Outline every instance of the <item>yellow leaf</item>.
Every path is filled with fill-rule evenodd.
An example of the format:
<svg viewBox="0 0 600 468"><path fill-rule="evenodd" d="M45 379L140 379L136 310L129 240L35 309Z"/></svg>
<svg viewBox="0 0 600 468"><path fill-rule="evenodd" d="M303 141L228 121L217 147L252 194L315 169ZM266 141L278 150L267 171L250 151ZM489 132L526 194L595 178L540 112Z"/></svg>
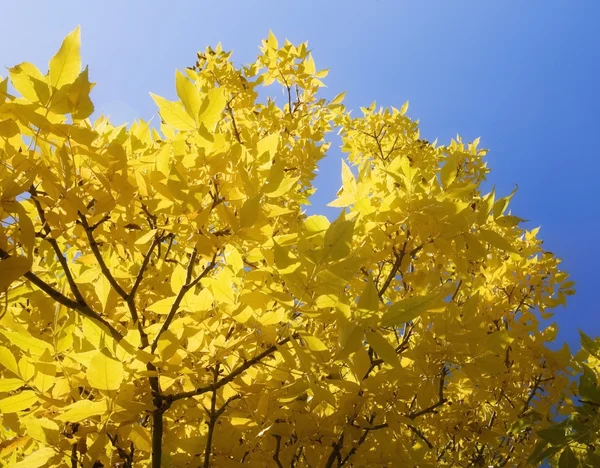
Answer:
<svg viewBox="0 0 600 468"><path fill-rule="evenodd" d="M22 256L12 256L2 260L0 260L0 291L6 290L10 285L13 282L25 274L29 269L31 265L31 261L27 258Z"/></svg>
<svg viewBox="0 0 600 468"><path fill-rule="evenodd" d="M229 269L224 269L214 278L208 278L204 280L212 293L216 301L228 304L235 304L235 294L234 294L232 281L233 277Z"/></svg>
<svg viewBox="0 0 600 468"><path fill-rule="evenodd" d="M377 312L379 308L379 299L378 292L374 283L370 276L358 301L357 308L361 310L373 312Z"/></svg>
<svg viewBox="0 0 600 468"><path fill-rule="evenodd" d="M170 283L172 292L176 295L180 292L181 288L186 284L186 280L187 272L185 268L179 264L177 264L174 269L171 275Z"/></svg>
<svg viewBox="0 0 600 468"><path fill-rule="evenodd" d="M194 83L193 83L183 74L178 69L176 72L176 88L178 96L182 102L185 109L189 116L193 118L196 123L198 120L201 104L200 94Z"/></svg>
<svg viewBox="0 0 600 468"><path fill-rule="evenodd" d="M24 420L28 435L46 445L54 445L58 443L60 429L57 423L49 419L32 416Z"/></svg>
<svg viewBox="0 0 600 468"><path fill-rule="evenodd" d="M502 236L494 231L489 230L485 229L480 229L481 237L490 244L498 249L503 250L509 252L518 253L518 251L513 247L511 243Z"/></svg>
<svg viewBox="0 0 600 468"><path fill-rule="evenodd" d="M80 120L88 118L94 111L94 106L90 98L90 94L91 90L94 86L94 84L89 82L88 71L88 66L83 71L69 88L67 96L70 111L73 118Z"/></svg>
<svg viewBox="0 0 600 468"><path fill-rule="evenodd" d="M49 89L46 79L36 66L30 63L24 62L9 69L11 82L16 90L26 99L31 102L36 103L46 104L49 98Z"/></svg>
<svg viewBox="0 0 600 468"><path fill-rule="evenodd" d="M345 97L346 93L345 91L334 97L334 98L331 102L331 104L341 104Z"/></svg>
<svg viewBox="0 0 600 468"><path fill-rule="evenodd" d="M443 186L446 190L456 178L457 174L457 159L455 155L451 154L446 158L446 162L440 171L440 178Z"/></svg>
<svg viewBox="0 0 600 468"><path fill-rule="evenodd" d="M324 232L329 228L330 224L329 220L324 216L320 215L314 215L307 217L304 223L306 228L310 233Z"/></svg>
<svg viewBox="0 0 600 468"><path fill-rule="evenodd" d="M0 413L6 414L18 412L29 408L39 401L35 391L31 390L24 390L19 393L0 400Z"/></svg>
<svg viewBox="0 0 600 468"><path fill-rule="evenodd" d="M240 216L241 220L240 224L242 228L252 227L256 221L261 210L261 196L255 196L257 197L248 198L244 203L241 209Z"/></svg>
<svg viewBox="0 0 600 468"><path fill-rule="evenodd" d="M51 86L58 89L67 84L73 83L77 78L81 70L80 43L80 29L78 25L64 40L57 54L50 60L49 67L49 78Z"/></svg>
<svg viewBox="0 0 600 468"><path fill-rule="evenodd" d="M4 335L10 342L12 344L27 352L32 356L37 357L42 355L46 351L52 351L52 347L49 343L31 336L27 330L23 328L17 332L13 331L0 329L0 333Z"/></svg>
<svg viewBox="0 0 600 468"><path fill-rule="evenodd" d="M86 373L87 380L92 387L102 390L118 390L124 377L123 364L120 362L107 355L105 350L97 353L92 359Z"/></svg>
<svg viewBox="0 0 600 468"><path fill-rule="evenodd" d="M56 370L56 363L51 362L52 358L49 352L41 358L44 359L33 363L36 372L33 381L36 388L42 392L46 392L55 384Z"/></svg>
<svg viewBox="0 0 600 468"><path fill-rule="evenodd" d="M439 290L426 295L413 297L399 301L391 305L383 316L380 325L385 327L390 326L397 326L401 324L412 320L429 311L440 309L440 304L442 300L448 293L448 286Z"/></svg>
<svg viewBox="0 0 600 468"><path fill-rule="evenodd" d="M209 91L202 103L199 113L199 122L203 124L209 131L213 131L215 126L221 118L221 116L226 105L226 97L223 88L214 88Z"/></svg>
<svg viewBox="0 0 600 468"><path fill-rule="evenodd" d="M339 297L334 294L324 294L326 295L321 295L316 298L315 304L318 309L332 308L336 306L339 301Z"/></svg>
<svg viewBox="0 0 600 468"><path fill-rule="evenodd" d="M7 348L3 346L0 346L0 364L10 371L15 375L19 376L19 371L16 360L12 352Z"/></svg>
<svg viewBox="0 0 600 468"><path fill-rule="evenodd" d="M518 189L517 185L509 195L498 200L494 203L492 208L493 214L494 219L496 219L502 215L508 206L509 203L516 193Z"/></svg>
<svg viewBox="0 0 600 468"><path fill-rule="evenodd" d="M268 153L268 159L272 159L276 154L278 146L279 140L279 133L273 133L258 141L256 148L256 156L259 158L265 154L263 153Z"/></svg>
<svg viewBox="0 0 600 468"><path fill-rule="evenodd" d="M392 366L397 368L401 367L397 354L393 346L381 335L375 331L367 331L365 334L367 341L373 348L379 357Z"/></svg>
<svg viewBox="0 0 600 468"><path fill-rule="evenodd" d="M244 266L242 257L238 250L232 245L227 245L224 254L227 265L231 268L232 272L237 275L243 270Z"/></svg>
<svg viewBox="0 0 600 468"><path fill-rule="evenodd" d="M16 378L0 378L0 392L11 392L21 387L26 384L22 379Z"/></svg>
<svg viewBox="0 0 600 468"><path fill-rule="evenodd" d="M152 452L152 447L151 436L149 430L138 424L132 425L132 427L128 437L135 445L136 449L138 449L147 452Z"/></svg>
<svg viewBox="0 0 600 468"><path fill-rule="evenodd" d="M154 229L149 231L136 240L135 243L137 245L142 245L146 244L150 242L155 238L157 231L158 230Z"/></svg>
<svg viewBox="0 0 600 468"><path fill-rule="evenodd" d="M180 131L189 131L197 129L196 121L187 113L182 103L178 101L173 102L165 99L150 92L150 94L159 108L159 112L162 119L166 124L171 126Z"/></svg>
<svg viewBox="0 0 600 468"><path fill-rule="evenodd" d="M58 454L51 448L47 447L43 447L38 450L34 452L16 464L12 465L13 468L38 468L46 465L48 461L52 458Z"/></svg>
<svg viewBox="0 0 600 468"><path fill-rule="evenodd" d="M300 335L306 346L310 351L320 353L329 351L329 349L320 339L315 336L305 333L301 333Z"/></svg>
<svg viewBox="0 0 600 468"><path fill-rule="evenodd" d="M168 314L175 300L176 296L170 296L172 297L165 298L155 302L150 306L145 309L158 314L164 314L164 315Z"/></svg>
<svg viewBox="0 0 600 468"><path fill-rule="evenodd" d="M295 184L299 180L299 176L294 177L290 176L284 176L284 177L280 184L271 191L269 185L265 186L265 193L268 197L273 198L278 197L285 194L290 191Z"/></svg>
<svg viewBox="0 0 600 468"><path fill-rule="evenodd" d="M327 257L333 260L338 260L347 256L350 254L352 246L352 240L354 229L354 222L345 220L343 211L342 215L330 225L325 234L324 245L324 258Z"/></svg>
<svg viewBox="0 0 600 468"><path fill-rule="evenodd" d="M95 401L85 400L80 400L64 408L65 412L54 418L57 420L63 422L72 422L70 423L79 422L93 416L100 415L107 412L108 408L106 400Z"/></svg>
<svg viewBox="0 0 600 468"><path fill-rule="evenodd" d="M33 364L27 356L23 356L19 361L19 368L20 376L23 380L28 381L32 379L35 374L35 368Z"/></svg>

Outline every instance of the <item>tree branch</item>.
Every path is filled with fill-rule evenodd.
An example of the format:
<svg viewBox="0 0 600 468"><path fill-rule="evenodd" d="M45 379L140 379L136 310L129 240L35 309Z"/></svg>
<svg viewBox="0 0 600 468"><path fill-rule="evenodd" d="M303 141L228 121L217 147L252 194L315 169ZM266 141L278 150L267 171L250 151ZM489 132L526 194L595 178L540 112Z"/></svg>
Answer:
<svg viewBox="0 0 600 468"><path fill-rule="evenodd" d="M99 323L103 326L108 329L109 333L119 342L124 336L119 332L107 321L85 303L80 303L70 299L44 281L31 271L27 271L23 276L41 290L45 292L49 297L62 305L83 315ZM0 248L0 259L6 259L11 257L7 252Z"/></svg>
<svg viewBox="0 0 600 468"><path fill-rule="evenodd" d="M179 306L185 295L192 288L213 269L216 264L217 253L214 254L213 258L198 277L192 280L193 268L197 254L196 248L194 249L190 257L186 272L186 281L179 291L163 324L154 339L151 346L151 352L154 352L158 344L161 335L166 331L167 331L178 310Z"/></svg>
<svg viewBox="0 0 600 468"><path fill-rule="evenodd" d="M276 464L278 468L283 468L283 466L280 460L279 459L279 455L281 447L281 436L277 434L272 435L276 440L276 446L275 451L272 457Z"/></svg>
<svg viewBox="0 0 600 468"><path fill-rule="evenodd" d="M146 269L149 263L152 254L157 245L163 240L159 237L155 237L150 247L144 257L136 278L129 295L132 298L134 298L143 278Z"/></svg>
<svg viewBox="0 0 600 468"><path fill-rule="evenodd" d="M447 369L445 364L441 372L438 395L438 400L437 402L422 410L410 413L405 416L413 420L423 415L434 412L439 407L445 404L447 400L444 396L444 388L445 378L447 374Z"/></svg>
<svg viewBox="0 0 600 468"><path fill-rule="evenodd" d="M195 390L176 394L167 395L164 397L168 402L172 402L206 393L210 391L216 390L233 381L237 377L256 364L257 364L265 358L277 351L278 347L282 346L290 341L292 337L296 338L296 334L281 340L261 353L234 370L229 374L221 379L217 382L204 387L200 387Z"/></svg>
<svg viewBox="0 0 600 468"><path fill-rule="evenodd" d="M104 260L93 235L93 231L90 226L85 216L79 211L79 217L87 237L91 249L95 258L98 263L103 274L107 279L115 291L126 301L128 300L128 295L122 287L118 283L110 271Z"/></svg>
<svg viewBox="0 0 600 468"><path fill-rule="evenodd" d="M34 185L31 185L29 192L32 200L36 208L42 224L42 227L46 234L45 240L49 242L53 249L59 261L67 279L70 288L77 302L81 304L87 304L74 280L66 259L63 254L56 240L51 235L51 229L46 219L43 209L39 200L37 191Z"/></svg>

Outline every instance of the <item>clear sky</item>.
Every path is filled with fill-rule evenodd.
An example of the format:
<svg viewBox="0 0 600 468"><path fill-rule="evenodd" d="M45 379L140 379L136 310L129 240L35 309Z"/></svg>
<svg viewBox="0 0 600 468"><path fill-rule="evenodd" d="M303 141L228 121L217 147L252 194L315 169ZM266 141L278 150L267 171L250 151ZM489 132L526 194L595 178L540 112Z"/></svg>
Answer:
<svg viewBox="0 0 600 468"><path fill-rule="evenodd" d="M570 299L567 309L557 309L556 320L560 325L559 341L567 340L573 350L578 349L578 327L593 335L600 335L600 198L599 192L600 156L598 147L600 99L600 2L594 0L309 0L130 1L124 0L80 1L3 1L0 34L0 66L11 66L22 61L35 62L42 71L66 34L81 24L83 62L89 64L91 80L98 83L92 94L97 110L110 115L117 124L157 114L148 91L174 99L174 70L194 64L196 51L220 42L233 52L236 63L248 63L257 55L259 42L272 29L278 38L297 42L308 41L318 67L331 69L324 94L330 97L347 90L346 104L354 110L375 100L381 105L399 107L405 100L410 100L409 116L420 120L423 137L445 143L458 133L468 140L481 136L483 147L489 148L489 189L494 184L501 195L509 194L516 182L520 188L511 205L514 214L532 220L526 227L540 226L545 247L564 260L563 266L577 283L577 295ZM340 152L334 148L322 163L316 182L318 192L310 211L334 214L324 208L340 186Z"/></svg>

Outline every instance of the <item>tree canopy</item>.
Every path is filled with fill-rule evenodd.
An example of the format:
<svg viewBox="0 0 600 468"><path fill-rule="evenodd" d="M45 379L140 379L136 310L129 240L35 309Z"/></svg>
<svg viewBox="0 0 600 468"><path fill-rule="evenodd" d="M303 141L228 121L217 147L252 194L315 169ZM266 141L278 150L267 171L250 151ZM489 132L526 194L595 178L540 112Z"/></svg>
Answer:
<svg viewBox="0 0 600 468"><path fill-rule="evenodd" d="M328 72L317 69L307 45L280 44L271 33L254 64L238 67L220 45L198 54L196 65L175 73L177 101L153 95L162 121L115 126L103 115L92 122L91 81L79 58L80 32L69 33L44 75L33 63L16 64L0 84L0 376L0 461L13 467L322 466L527 466L549 458L563 466L593 466L598 429L600 343L584 335L584 349L573 358L567 346L550 348L558 328L544 320L575 291L558 258L544 250L537 229L525 229L520 218L509 211L510 195L481 191L488 172L478 141L429 142L420 137L418 124L406 115L407 109L364 107L356 117L343 104L344 93L329 101L318 94ZM328 134L339 131L348 162L342 161L342 187L330 205L340 209L337 220L305 213L318 163L329 149Z"/></svg>

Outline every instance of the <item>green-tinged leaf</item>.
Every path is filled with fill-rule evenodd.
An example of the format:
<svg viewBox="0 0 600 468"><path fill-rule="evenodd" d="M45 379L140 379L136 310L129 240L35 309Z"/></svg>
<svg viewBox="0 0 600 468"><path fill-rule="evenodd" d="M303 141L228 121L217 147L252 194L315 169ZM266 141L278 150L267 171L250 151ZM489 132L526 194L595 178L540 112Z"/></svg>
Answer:
<svg viewBox="0 0 600 468"><path fill-rule="evenodd" d="M583 369L583 373L580 378L579 387L579 394L582 400L585 401L600 405L600 389L597 382L596 373L589 366L585 364L581 364Z"/></svg>
<svg viewBox="0 0 600 468"><path fill-rule="evenodd" d="M382 335L375 331L366 331L365 336L367 341L373 348L379 357L392 366L397 368L401 367L399 359L397 354L393 346Z"/></svg>
<svg viewBox="0 0 600 468"><path fill-rule="evenodd" d="M560 425L556 425L545 429L539 430L537 433L542 439L552 444L557 445L561 445L566 443L565 428Z"/></svg>
<svg viewBox="0 0 600 468"><path fill-rule="evenodd" d="M537 442L535 446L528 459L528 463L536 465L542 461L543 460L539 458L541 457L548 444L548 442L544 440L539 440L541 441Z"/></svg>
<svg viewBox="0 0 600 468"><path fill-rule="evenodd" d="M77 78L81 70L80 43L80 29L79 26L69 34L64 40L57 54L50 60L49 67L49 77L50 85L55 88L60 89L63 85L73 83Z"/></svg>
<svg viewBox="0 0 600 468"><path fill-rule="evenodd" d="M15 413L32 407L38 402L38 398L35 391L31 390L24 390L19 393L5 398L0 400L0 413L6 414L11 413Z"/></svg>
<svg viewBox="0 0 600 468"><path fill-rule="evenodd" d="M91 386L100 390L118 390L124 378L123 364L115 359L107 355L105 351L99 351L92 359L86 373L87 380Z"/></svg>
<svg viewBox="0 0 600 468"><path fill-rule="evenodd" d="M558 466L560 468L576 468L579 466L579 462L572 449L568 445L561 453Z"/></svg>
<svg viewBox="0 0 600 468"><path fill-rule="evenodd" d="M600 339L593 340L579 329L581 345L583 349L595 357L600 359Z"/></svg>

